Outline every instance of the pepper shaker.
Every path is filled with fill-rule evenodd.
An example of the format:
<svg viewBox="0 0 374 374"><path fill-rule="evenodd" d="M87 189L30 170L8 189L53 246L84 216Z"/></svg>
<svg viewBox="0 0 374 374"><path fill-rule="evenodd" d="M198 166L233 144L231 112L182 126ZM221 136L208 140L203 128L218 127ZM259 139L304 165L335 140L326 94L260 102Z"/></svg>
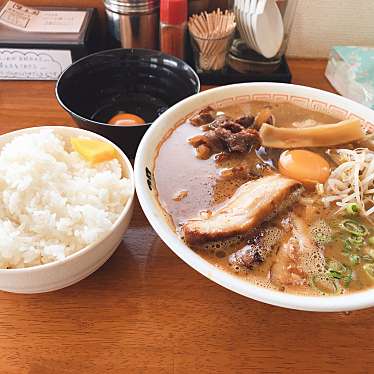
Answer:
<svg viewBox="0 0 374 374"><path fill-rule="evenodd" d="M104 0L104 3L107 16L107 25L112 36L116 40L120 42L123 48L137 48L158 49L159 41L159 0Z"/></svg>

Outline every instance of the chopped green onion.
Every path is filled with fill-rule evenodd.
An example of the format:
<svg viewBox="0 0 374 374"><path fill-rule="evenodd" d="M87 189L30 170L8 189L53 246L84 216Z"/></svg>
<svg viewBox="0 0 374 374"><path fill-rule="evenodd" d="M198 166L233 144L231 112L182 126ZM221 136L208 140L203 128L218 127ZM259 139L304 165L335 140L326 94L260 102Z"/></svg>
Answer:
<svg viewBox="0 0 374 374"><path fill-rule="evenodd" d="M364 238L361 236L355 235L353 235L349 237L348 240L350 242L354 245L357 246L361 246L364 242Z"/></svg>
<svg viewBox="0 0 374 374"><path fill-rule="evenodd" d="M364 255L361 257L363 261L370 263L373 263L374 262L374 258L369 255Z"/></svg>
<svg viewBox="0 0 374 374"><path fill-rule="evenodd" d="M317 274L312 277L311 282L311 286L318 291L324 294L334 294L338 293L339 289L337 282L332 278L323 274Z"/></svg>
<svg viewBox="0 0 374 374"><path fill-rule="evenodd" d="M374 246L374 236L372 236L368 238L368 241L369 245Z"/></svg>
<svg viewBox="0 0 374 374"><path fill-rule="evenodd" d="M354 220L350 219L346 219L340 223L340 227L346 231L357 236L365 236L368 234L368 230L365 226L358 222Z"/></svg>
<svg viewBox="0 0 374 374"><path fill-rule="evenodd" d="M358 214L359 210L359 206L355 203L351 203L347 205L346 210L347 214L353 216Z"/></svg>
<svg viewBox="0 0 374 374"><path fill-rule="evenodd" d="M374 264L370 263L372 264L366 263L368 264L363 265L363 268L369 276L373 279L374 279Z"/></svg>
<svg viewBox="0 0 374 374"><path fill-rule="evenodd" d="M342 283L345 288L349 287L349 285L352 280L352 271L350 267L346 265L335 260L326 259L326 267L327 271L326 275L332 279L333 281L337 280ZM358 259L359 261L359 257L358 255Z"/></svg>
<svg viewBox="0 0 374 374"><path fill-rule="evenodd" d="M327 259L326 260L326 268L328 272L331 271L333 271L345 274L349 268L345 265L335 260Z"/></svg>
<svg viewBox="0 0 374 374"><path fill-rule="evenodd" d="M352 254L350 257L350 260L353 265L356 265L360 263L360 256L356 254Z"/></svg>
<svg viewBox="0 0 374 374"><path fill-rule="evenodd" d="M339 279L341 279L345 276L342 273L334 270L329 270L328 273L332 278Z"/></svg>
<svg viewBox="0 0 374 374"><path fill-rule="evenodd" d="M347 275L344 279L343 282L343 284L344 288L348 288L352 280L352 274Z"/></svg>
<svg viewBox="0 0 374 374"><path fill-rule="evenodd" d="M344 239L344 244L343 253L348 254L352 251L352 245L348 239L346 239L345 241Z"/></svg>

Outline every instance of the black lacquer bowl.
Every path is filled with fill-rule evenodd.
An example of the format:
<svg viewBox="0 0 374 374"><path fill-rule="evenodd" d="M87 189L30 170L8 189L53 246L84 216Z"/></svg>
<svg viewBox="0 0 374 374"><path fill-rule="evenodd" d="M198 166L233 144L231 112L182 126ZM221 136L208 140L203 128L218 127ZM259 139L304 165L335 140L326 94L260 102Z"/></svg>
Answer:
<svg viewBox="0 0 374 374"><path fill-rule="evenodd" d="M72 117L81 128L95 132L104 136L118 145L130 158L134 157L139 143L142 137L154 120L166 110L183 99L199 92L200 84L198 76L190 66L181 60L157 51L142 49L114 49L93 54L81 59L73 64L62 73L56 85L56 95L60 104ZM142 125L122 126L106 124L110 118L119 113L128 113L135 114L143 118L146 123Z"/></svg>

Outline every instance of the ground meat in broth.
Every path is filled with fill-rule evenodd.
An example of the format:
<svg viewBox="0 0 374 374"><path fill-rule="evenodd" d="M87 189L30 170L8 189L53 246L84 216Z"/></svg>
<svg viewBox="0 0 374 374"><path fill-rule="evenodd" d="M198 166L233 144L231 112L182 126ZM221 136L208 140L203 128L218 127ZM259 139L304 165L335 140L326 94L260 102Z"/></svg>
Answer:
<svg viewBox="0 0 374 374"><path fill-rule="evenodd" d="M251 128L254 120L251 116L243 116L236 120L234 120L224 115L220 115L211 122L200 127L205 132L188 139L188 141L196 150L196 156L201 159L207 159L214 153L222 152L222 151L230 153L247 153L253 145L258 143L259 138L257 130Z"/></svg>

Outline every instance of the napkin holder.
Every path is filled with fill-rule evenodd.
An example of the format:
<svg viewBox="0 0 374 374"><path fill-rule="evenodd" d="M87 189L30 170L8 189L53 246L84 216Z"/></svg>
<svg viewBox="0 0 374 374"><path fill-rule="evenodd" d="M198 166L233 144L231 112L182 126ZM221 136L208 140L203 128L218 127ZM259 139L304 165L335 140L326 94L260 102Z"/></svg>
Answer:
<svg viewBox="0 0 374 374"><path fill-rule="evenodd" d="M79 8L53 7L38 7L39 10L70 11L82 11L87 12L79 32L75 33L28 32L22 31L0 24L0 80L57 80L60 74L73 62L97 50L97 39L98 17L97 10L93 8L77 9Z"/></svg>

